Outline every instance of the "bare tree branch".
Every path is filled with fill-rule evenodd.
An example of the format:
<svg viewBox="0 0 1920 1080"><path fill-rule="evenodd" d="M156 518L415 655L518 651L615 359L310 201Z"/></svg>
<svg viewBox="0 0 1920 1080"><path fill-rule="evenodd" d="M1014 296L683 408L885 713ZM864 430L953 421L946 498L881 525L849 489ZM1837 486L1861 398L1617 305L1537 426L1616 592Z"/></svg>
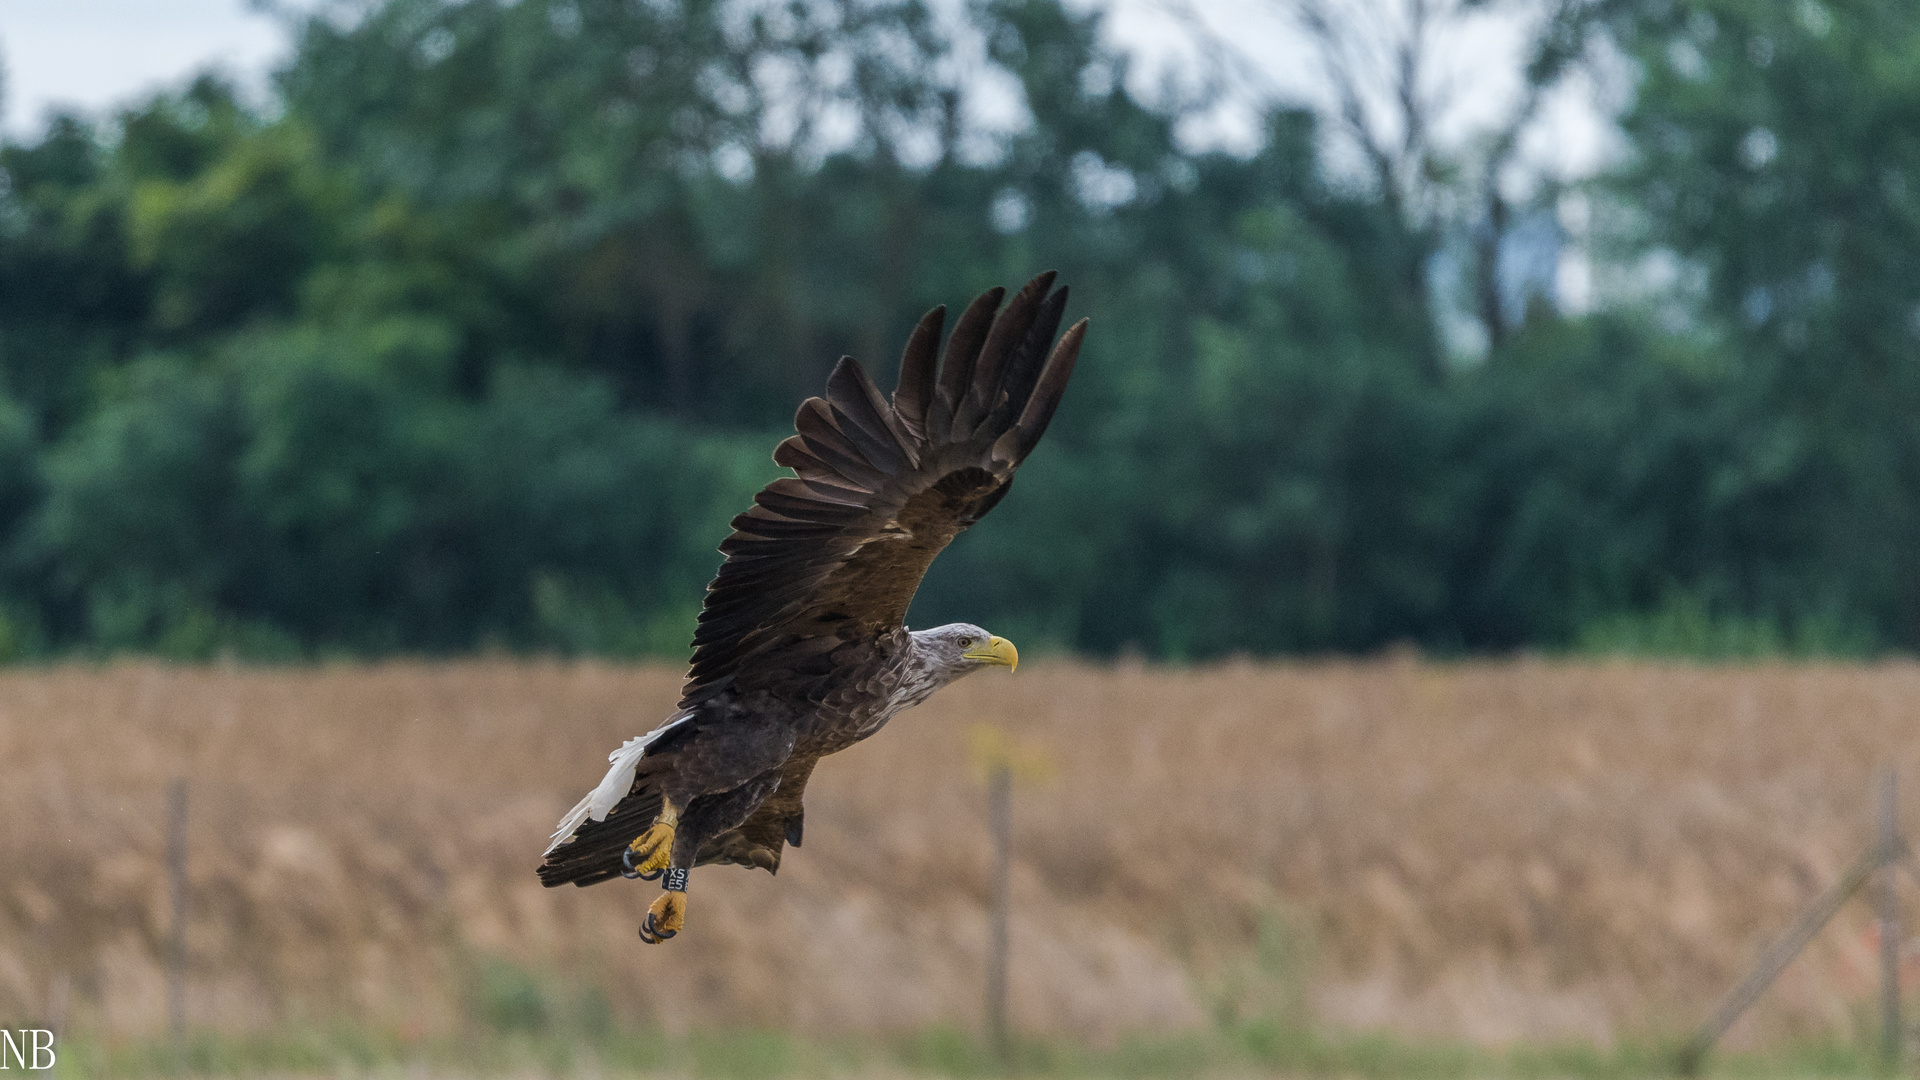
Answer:
<svg viewBox="0 0 1920 1080"><path fill-rule="evenodd" d="M1496 3L1483 0L1358 0L1335 7L1336 0L1277 0L1311 46L1333 98L1333 114L1343 135L1358 149L1385 205L1411 231L1438 250L1446 234L1467 235L1473 252L1474 313L1492 347L1503 341L1508 317L1500 293L1500 248L1518 214L1503 185L1519 162L1524 139L1538 121L1551 94L1584 60L1592 31L1609 0L1517 0L1542 12L1528 40L1519 100L1476 139L1445 150L1435 143L1436 134L1455 108L1456 92L1438 61L1451 36L1469 20L1491 13ZM1369 52L1382 52L1386 62L1376 68L1364 61Z"/></svg>
<svg viewBox="0 0 1920 1080"><path fill-rule="evenodd" d="M1527 136L1566 77L1586 62L1590 40L1606 10L1624 0L1274 0L1280 12L1302 33L1329 94L1328 128L1358 155L1361 168L1385 207L1431 255L1451 242L1467 245L1472 312L1491 348L1500 346L1510 317L1500 290L1502 244L1517 221L1527 220L1508 193ZM1470 20L1530 10L1536 12L1521 65L1521 94L1512 107L1459 146L1441 146L1437 140L1462 101L1461 73L1443 64L1443 54ZM1188 0L1160 0L1160 6L1182 24L1198 47L1209 70L1257 89L1255 97L1274 103L1286 95L1231 41L1210 30ZM1411 288L1431 305L1423 255Z"/></svg>

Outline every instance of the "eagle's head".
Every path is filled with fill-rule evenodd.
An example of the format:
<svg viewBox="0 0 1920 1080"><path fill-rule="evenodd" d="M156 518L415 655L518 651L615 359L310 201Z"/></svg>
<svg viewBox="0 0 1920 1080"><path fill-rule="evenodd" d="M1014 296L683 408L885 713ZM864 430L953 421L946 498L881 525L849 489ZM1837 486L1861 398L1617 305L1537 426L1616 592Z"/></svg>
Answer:
<svg viewBox="0 0 1920 1080"><path fill-rule="evenodd" d="M988 666L1004 666L1010 669L1017 668L1018 652L1012 643L973 624L955 623L912 633L916 652L929 670L938 674L943 683Z"/></svg>

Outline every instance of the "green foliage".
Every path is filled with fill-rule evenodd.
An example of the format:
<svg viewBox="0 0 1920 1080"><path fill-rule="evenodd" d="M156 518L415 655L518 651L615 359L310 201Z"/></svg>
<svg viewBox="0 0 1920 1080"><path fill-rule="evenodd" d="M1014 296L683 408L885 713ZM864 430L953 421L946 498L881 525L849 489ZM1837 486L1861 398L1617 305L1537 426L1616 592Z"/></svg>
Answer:
<svg viewBox="0 0 1920 1080"><path fill-rule="evenodd" d="M1244 955L1229 959L1200 986L1217 1025L1225 1031L1310 1014L1309 985L1318 956L1310 921L1269 902L1258 912L1254 948Z"/></svg>
<svg viewBox="0 0 1920 1080"><path fill-rule="evenodd" d="M1663 253L1688 288L1577 320L1538 310L1481 363L1448 360L1430 306L1437 233L1410 231L1379 195L1328 182L1311 113L1276 108L1247 154L1195 151L1177 135L1207 99L1138 95L1093 14L1050 0L990 0L951 23L918 0L834 0L745 10L732 1L384 0L357 16L300 22L272 110L253 111L211 77L100 122L57 116L38 139L0 146L0 659L73 651L278 658L502 648L619 656L681 654L726 522L774 472L767 455L794 406L845 352L882 373L919 312L1055 266L1095 326L1068 402L1011 499L937 563L915 605L917 624L965 618L1046 647L1172 657L1373 649L1404 640L1444 653L1533 647L1718 656L1845 654L1920 647L1920 374L1920 194L1918 17L1898 4L1647 0L1594 8L1646 76L1623 122L1635 153L1607 186L1625 271ZM1025 114L1005 130L971 120L955 34L971 35Z"/></svg>
<svg viewBox="0 0 1920 1080"><path fill-rule="evenodd" d="M1920 449L1913 417L1920 414L1920 294L1920 192L1908 179L1920 177L1920 84L1911 75L1920 40L1920 11L1897 2L1772 2L1627 5L1618 33L1647 76L1625 121L1637 157L1615 186L1636 210L1641 245L1673 252L1704 273L1700 324L1714 328L1738 405L1743 454L1726 462L1707 498L1732 485L1765 497L1731 522L1752 538L1724 571L1735 581L1687 582L1709 605L1751 617L1779 616L1791 623L1823 618L1878 644L1911 648L1920 636L1920 579L1909 571L1920 533Z"/></svg>
<svg viewBox="0 0 1920 1080"><path fill-rule="evenodd" d="M332 334L308 331L249 336L203 367L157 356L128 367L128 384L48 456L46 499L34 541L63 605L84 620L79 635L106 650L143 645L191 657L195 644L272 656L330 648L451 650L482 640L630 654L678 650L650 620L695 596L711 568L710 543L773 470L756 462L765 440L692 439L674 422L621 415L599 384L555 371L502 369L481 399L413 394L406 387L443 357L435 336L388 325L381 333ZM279 628L285 641L249 627Z"/></svg>
<svg viewBox="0 0 1920 1080"><path fill-rule="evenodd" d="M523 1032L537 1034L547 1030L555 1021L554 1009L544 988L526 971L504 959L487 957L480 964L474 980L471 1008L479 1019L495 1031L504 1034Z"/></svg>
<svg viewBox="0 0 1920 1080"><path fill-rule="evenodd" d="M978 1038L954 1029L934 1029L890 1039L823 1039L750 1029L709 1029L673 1036L652 1028L607 1028L594 1033L554 1024L544 1031L478 1029L450 1038L401 1037L387 1030L349 1025L233 1036L193 1034L181 1045L165 1040L104 1045L83 1031L62 1034L56 1073L68 1077L112 1077L297 1075L382 1076L403 1070L481 1076L665 1075L737 1080L877 1074L952 1078L1019 1076L1136 1080L1262 1075L1408 1080L1629 1080L1675 1076L1672 1049L1658 1044L1623 1042L1604 1048L1587 1043L1520 1044L1493 1050L1458 1043L1316 1029L1269 1020L1170 1034L1135 1034L1099 1048L1061 1039L1018 1039L1005 1063ZM1727 1080L1810 1077L1865 1078L1880 1075L1875 1046L1840 1043L1793 1043L1764 1052L1710 1055L1702 1075Z"/></svg>
<svg viewBox="0 0 1920 1080"><path fill-rule="evenodd" d="M1819 658L1857 658L1872 651L1873 638L1859 628L1849 628L1835 619L1807 618L1784 629L1776 619L1716 614L1696 597L1680 594L1669 596L1661 607L1650 612L1631 612L1598 618L1580 628L1575 647L1584 654L1668 657L1715 661L1764 659L1783 656Z"/></svg>

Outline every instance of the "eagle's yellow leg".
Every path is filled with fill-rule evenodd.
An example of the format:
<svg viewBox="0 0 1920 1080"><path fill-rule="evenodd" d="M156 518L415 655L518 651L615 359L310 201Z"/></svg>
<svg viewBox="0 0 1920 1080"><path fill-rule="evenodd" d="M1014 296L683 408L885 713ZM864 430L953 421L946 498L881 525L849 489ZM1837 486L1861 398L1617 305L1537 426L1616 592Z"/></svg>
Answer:
<svg viewBox="0 0 1920 1080"><path fill-rule="evenodd" d="M661 812L649 829L631 842L623 856L623 861L632 875L647 880L657 879L668 866L678 820L678 812L669 801L663 799Z"/></svg>
<svg viewBox="0 0 1920 1080"><path fill-rule="evenodd" d="M676 935L684 926L687 903L686 893L682 891L665 891L650 907L648 913L639 931L639 935L645 943L659 943Z"/></svg>

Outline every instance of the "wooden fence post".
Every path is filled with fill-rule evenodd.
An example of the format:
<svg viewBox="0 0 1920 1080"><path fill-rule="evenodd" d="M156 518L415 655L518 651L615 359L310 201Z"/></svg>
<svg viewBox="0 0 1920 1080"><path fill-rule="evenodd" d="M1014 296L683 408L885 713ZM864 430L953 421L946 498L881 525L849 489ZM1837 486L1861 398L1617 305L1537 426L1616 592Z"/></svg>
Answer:
<svg viewBox="0 0 1920 1080"><path fill-rule="evenodd" d="M169 797L167 856L172 926L167 961L167 1008L170 1034L177 1048L185 1041L185 970L186 946L185 929L187 902L186 883L187 839L187 780L177 777L169 786Z"/></svg>
<svg viewBox="0 0 1920 1080"><path fill-rule="evenodd" d="M1899 980L1899 955L1901 940L1895 863L1901 843L1898 830L1897 779L1893 769L1886 769L1878 779L1878 845L1881 863L1877 883L1878 930L1881 976L1882 1064L1889 1074L1898 1070L1902 1053L1902 1016Z"/></svg>
<svg viewBox="0 0 1920 1080"><path fill-rule="evenodd" d="M989 816L994 845L987 988L987 1007L990 1038L995 1053L1003 1065L1009 1061L1010 1049L1007 1017L1011 850L1011 767L1002 760L992 765L989 783Z"/></svg>

